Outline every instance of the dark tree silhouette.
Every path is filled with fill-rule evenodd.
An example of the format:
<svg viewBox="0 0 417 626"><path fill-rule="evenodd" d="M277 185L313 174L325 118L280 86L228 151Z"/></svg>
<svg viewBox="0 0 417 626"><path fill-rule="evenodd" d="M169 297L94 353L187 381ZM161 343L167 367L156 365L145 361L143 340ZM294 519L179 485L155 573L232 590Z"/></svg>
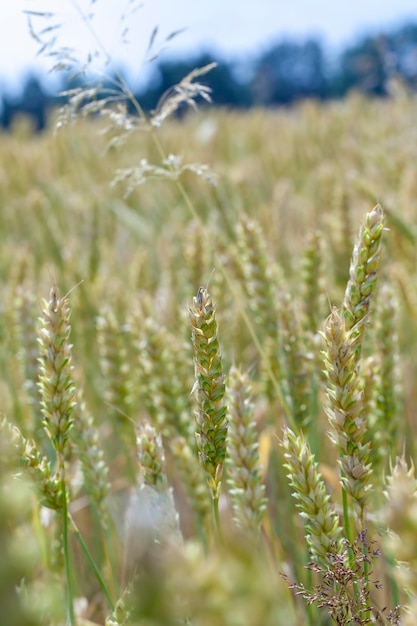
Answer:
<svg viewBox="0 0 417 626"><path fill-rule="evenodd" d="M417 25L408 25L393 32L372 37L365 37L354 46L346 49L340 56L338 71L334 79L330 96L335 95L342 96L352 89L357 89L372 95L383 96L387 95L389 88L389 79L395 77L400 77L411 87L417 87Z"/></svg>
<svg viewBox="0 0 417 626"><path fill-rule="evenodd" d="M51 99L45 92L39 79L34 75L30 75L26 81L21 98L13 98L3 94L1 121L4 128L9 128L14 118L18 114L26 114L33 120L35 129L38 131L45 129L47 110L51 103Z"/></svg>
<svg viewBox="0 0 417 626"><path fill-rule="evenodd" d="M395 71L402 77L403 77L410 86L416 88L417 86L417 24L411 24L405 26L392 36L393 42L393 47L396 53L396 64Z"/></svg>
<svg viewBox="0 0 417 626"><path fill-rule="evenodd" d="M258 104L266 105L289 104L299 99L309 97L324 98L326 94L326 64L323 51L319 41L310 40L301 44L288 41L276 44L260 57L255 67L255 74L252 84L253 100Z"/></svg>
<svg viewBox="0 0 417 626"><path fill-rule="evenodd" d="M338 74L334 82L334 86L333 91L335 95L345 95L350 89L354 88L369 94L381 96L386 95L386 87L388 75L386 64L390 59L389 42L383 35L376 38L368 38L359 43L358 45L347 50L341 55L340 64Z"/></svg>

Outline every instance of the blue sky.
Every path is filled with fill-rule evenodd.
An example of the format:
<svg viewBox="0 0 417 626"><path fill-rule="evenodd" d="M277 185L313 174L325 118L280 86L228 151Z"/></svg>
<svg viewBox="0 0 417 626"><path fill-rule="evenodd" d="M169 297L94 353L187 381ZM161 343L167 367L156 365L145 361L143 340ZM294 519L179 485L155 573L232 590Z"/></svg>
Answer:
<svg viewBox="0 0 417 626"><path fill-rule="evenodd" d="M210 48L229 56L253 52L266 47L273 41L285 36L302 38L308 35L319 36L330 49L337 49L353 41L361 34L400 25L407 20L417 21L417 0L144 0L140 9L123 21L120 17L137 4L140 0L77 0L78 6L83 9L93 8L96 13L94 27L103 45L114 60L119 60L139 72L143 67L147 44L155 25L160 26L156 43L161 43L171 31L186 28L184 32L173 40L165 54L176 54ZM95 48L95 44L76 12L74 0L0 0L0 78L12 86L18 85L23 72L30 66L46 72L51 63L36 57L37 46L30 36L24 11L59 10L58 18L64 26L58 43L78 49L81 57ZM127 23L130 28L128 37L130 44L120 45L120 36ZM37 27L47 26L40 20L33 19Z"/></svg>

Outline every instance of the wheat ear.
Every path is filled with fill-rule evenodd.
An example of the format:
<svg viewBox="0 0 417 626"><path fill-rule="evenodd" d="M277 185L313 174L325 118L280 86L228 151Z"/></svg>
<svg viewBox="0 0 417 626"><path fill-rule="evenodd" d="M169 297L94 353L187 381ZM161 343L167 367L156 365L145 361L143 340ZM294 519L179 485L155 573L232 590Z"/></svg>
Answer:
<svg viewBox="0 0 417 626"><path fill-rule="evenodd" d="M357 354L355 349L357 345L356 326L351 331L347 331L344 318L334 309L325 323L323 335L328 351L323 352L327 385L326 390L329 402L326 410L332 429L331 438L339 451L339 461L342 472L341 480L347 493L351 495L360 518L363 520L364 508L368 501L370 488L371 467L370 462L370 444L364 440L367 428L362 389L356 362Z"/></svg>
<svg viewBox="0 0 417 626"><path fill-rule="evenodd" d="M228 483L232 504L235 522L244 529L258 532L262 518L266 510L267 502L265 495L265 486L262 482L261 470L258 449L258 440L248 377L235 368L231 368L228 380L228 405L230 417L228 444Z"/></svg>
<svg viewBox="0 0 417 626"><path fill-rule="evenodd" d="M371 299L375 290L377 281L377 274L380 262L381 245L384 226L384 213L379 203L366 215L355 244L350 265L350 276L346 289L343 304L343 314L346 330L351 331L356 341L355 350L357 359L360 356L365 327L364 325L370 308Z"/></svg>
<svg viewBox="0 0 417 626"><path fill-rule="evenodd" d="M220 493L223 466L226 455L226 440L228 427L226 415L227 411L224 401L225 389L225 377L223 371L222 358L218 338L214 304L206 288L200 287L197 294L193 299L193 306L189 308L189 315L192 331L192 339L194 348L195 374L196 379L194 387L197 396L198 408L196 415L196 439L199 456L208 478L208 484L212 493L214 502L216 507Z"/></svg>
<svg viewBox="0 0 417 626"><path fill-rule="evenodd" d="M339 520L334 508L329 501L330 499L315 459L302 435L297 435L287 427L282 442L286 462L284 466L288 471L288 477L293 490L293 495L297 502L297 506L300 510L300 514L305 521L306 540L314 558L330 565L331 561L331 553L335 553L335 546L339 539L341 531Z"/></svg>
<svg viewBox="0 0 417 626"><path fill-rule="evenodd" d="M73 423L72 415L75 404L75 388L72 376L72 346L69 341L70 331L69 319L71 314L67 297L60 298L58 286L52 286L49 300L44 300L39 338L40 352L39 364L40 363L39 387L41 398L41 408L43 416L43 424L57 454L58 462L62 469L64 461L64 452Z"/></svg>

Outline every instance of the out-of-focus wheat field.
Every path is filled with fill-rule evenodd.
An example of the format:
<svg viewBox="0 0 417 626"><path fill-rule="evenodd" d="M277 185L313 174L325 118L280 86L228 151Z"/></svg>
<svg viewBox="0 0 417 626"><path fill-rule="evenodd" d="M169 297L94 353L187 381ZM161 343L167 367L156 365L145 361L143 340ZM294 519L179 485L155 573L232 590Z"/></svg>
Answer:
<svg viewBox="0 0 417 626"><path fill-rule="evenodd" d="M107 624L179 624L248 626L333 623L326 608L308 607L282 577L307 586L321 581L303 565L309 560L301 518L289 484L280 442L285 424L304 431L338 515L343 516L336 451L329 438L321 351L326 349L320 331L333 306L342 306L353 248L363 218L378 202L386 215L378 282L367 321L360 371L366 401L374 476L365 527L383 553L374 566L384 589L371 592L371 603L381 609L411 602L395 572L395 555L384 550L387 520L384 479L398 454L412 462L417 424L417 101L401 91L387 101L370 101L358 95L324 105L309 101L290 110L256 110L246 113L204 110L164 124L158 135L166 155L179 153L187 163L206 164L215 175L216 185L190 171L181 176L180 186L169 180L151 179L128 194L123 182L111 184L119 168L137 167L143 158L157 165L162 158L152 137L145 132L132 134L121 150L107 150L100 120L80 121L59 131L33 135L24 121L0 140L0 342L1 348L0 411L54 463L54 455L43 429L38 387L39 319L52 284L69 297L73 370L78 406L88 416L108 471L109 493L105 505L110 520L103 531L82 479L77 451L67 451L67 474L71 492L69 509L116 602L136 571L136 621L109 616ZM194 360L188 309L202 284L214 300L225 378L234 365L249 376L262 484L268 501L254 544L234 523L226 462L219 506L222 538L212 529L209 493L203 494L200 510L185 480L195 470L181 468L180 440L192 448L195 427ZM168 534L178 533L176 545L154 555L144 539L143 500L132 514L131 492L143 483L144 461L138 462L134 440L145 421L162 434L166 473L179 517ZM24 576L41 598L51 588L58 598L65 594L58 522L40 512L35 498L19 534L38 555ZM74 597L83 599L78 623L104 624L111 611L82 552L70 538ZM62 606L48 597L40 619L36 611L26 623L64 623ZM387 423L379 422L384 391L380 374L388 358L389 366ZM411 568L417 568L417 546L409 545ZM164 507L150 519L164 528ZM280 365L272 372L268 359L271 349ZM3 533L10 542L13 532L6 523ZM186 461L198 466L197 454ZM410 593L417 590L408 580Z"/></svg>

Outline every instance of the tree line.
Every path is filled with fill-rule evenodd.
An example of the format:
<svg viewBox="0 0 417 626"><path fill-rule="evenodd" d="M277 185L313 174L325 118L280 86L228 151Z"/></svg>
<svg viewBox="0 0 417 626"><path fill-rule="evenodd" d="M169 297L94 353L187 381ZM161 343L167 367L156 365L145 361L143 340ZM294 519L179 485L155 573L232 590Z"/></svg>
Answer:
<svg viewBox="0 0 417 626"><path fill-rule="evenodd" d="M353 45L347 46L334 58L327 54L319 39L309 39L302 41L287 39L278 41L259 54L236 59L232 61L220 58L208 52L192 58L160 60L154 67L154 72L147 85L135 94L144 109L151 110L155 108L160 96L195 68L215 61L217 65L203 80L212 90L213 105L237 108L287 106L306 98L322 100L341 98L354 89L376 97L388 96L393 78L399 78L413 91L417 86L417 24L408 24L392 31L376 35L364 36ZM51 95L35 75L30 75L25 82L21 96L12 98L7 92L0 93L0 124L7 129L17 114L26 114L33 118L35 129L40 130L45 127L49 110L62 101L57 95ZM63 78L62 91L72 87L70 78Z"/></svg>

